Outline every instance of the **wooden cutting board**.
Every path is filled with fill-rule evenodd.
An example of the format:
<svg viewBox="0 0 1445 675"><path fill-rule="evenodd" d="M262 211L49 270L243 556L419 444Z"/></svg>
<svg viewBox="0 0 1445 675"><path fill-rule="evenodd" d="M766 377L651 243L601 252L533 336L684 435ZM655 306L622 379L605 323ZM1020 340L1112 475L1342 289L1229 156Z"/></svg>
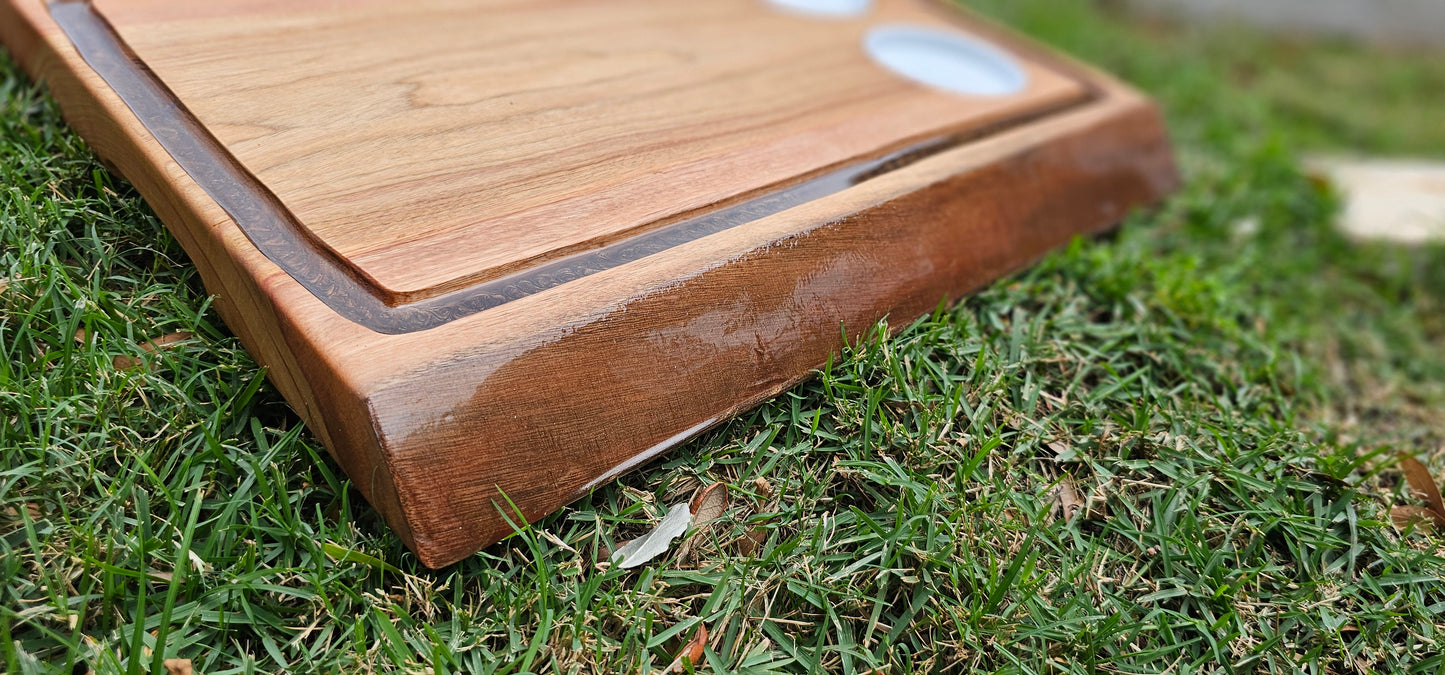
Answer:
<svg viewBox="0 0 1445 675"><path fill-rule="evenodd" d="M96 0L92 3L0 0L0 39L33 75L46 81L70 123L141 191L196 263L220 312L374 505L427 566L447 565L508 534L503 494L533 519L798 381L882 316L897 326L1036 258L1076 234L1100 230L1169 191L1177 181L1162 123L1150 102L1118 83L937 2L921 0L419 0L210 0Z"/></svg>

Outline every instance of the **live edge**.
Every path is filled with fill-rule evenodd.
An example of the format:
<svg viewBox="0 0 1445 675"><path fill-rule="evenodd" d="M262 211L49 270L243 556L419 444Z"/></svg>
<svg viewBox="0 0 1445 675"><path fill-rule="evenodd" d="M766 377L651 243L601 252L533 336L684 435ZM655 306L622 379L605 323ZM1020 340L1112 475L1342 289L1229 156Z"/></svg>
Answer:
<svg viewBox="0 0 1445 675"><path fill-rule="evenodd" d="M881 185L840 195L829 203L778 216L773 235L748 242L700 242L642 287L617 279L600 279L584 319L525 331L376 390L366 398L416 552L428 566L446 565L511 532L501 515L504 493L533 520L580 496L598 477L662 451L800 381L841 347L841 326L854 336L886 315L895 328L1037 258L1075 235L1109 228L1132 207L1154 201L1173 187L1176 175L1157 113L1141 99L1119 92L1088 108L938 156ZM721 264L686 264L719 259Z"/></svg>

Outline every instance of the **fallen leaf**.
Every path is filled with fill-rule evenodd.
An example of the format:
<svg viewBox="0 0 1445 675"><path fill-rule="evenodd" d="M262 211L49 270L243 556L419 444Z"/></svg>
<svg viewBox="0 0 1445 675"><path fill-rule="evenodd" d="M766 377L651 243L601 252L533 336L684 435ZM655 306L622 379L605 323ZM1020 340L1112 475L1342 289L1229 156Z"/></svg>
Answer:
<svg viewBox="0 0 1445 675"><path fill-rule="evenodd" d="M43 517L43 513L38 505L32 502L27 502L23 504L25 513L29 518L32 523L40 521ZM17 508L12 506L8 506L2 511L7 520L22 521L21 511Z"/></svg>
<svg viewBox="0 0 1445 675"><path fill-rule="evenodd" d="M599 541L596 546L596 564L602 564L603 561L610 561L613 551L606 543Z"/></svg>
<svg viewBox="0 0 1445 675"><path fill-rule="evenodd" d="M190 659L166 659L163 663L167 675L193 675L193 668Z"/></svg>
<svg viewBox="0 0 1445 675"><path fill-rule="evenodd" d="M746 556L753 556L756 552L760 550L766 541L767 536L765 531L759 528L754 528L741 537L735 540L734 544L739 555Z"/></svg>
<svg viewBox="0 0 1445 675"><path fill-rule="evenodd" d="M154 353L159 350L167 348L175 344L189 340L194 337L192 333L181 331L167 334L145 342L139 346L147 353ZM144 364L143 359L125 355L118 355L113 358L113 368L117 370L128 370Z"/></svg>
<svg viewBox="0 0 1445 675"><path fill-rule="evenodd" d="M1078 452L1074 447L1065 440L1055 440L1045 442L1044 446L1050 450L1054 455L1054 460L1061 463L1073 462L1078 461L1079 457Z"/></svg>
<svg viewBox="0 0 1445 675"><path fill-rule="evenodd" d="M727 509L729 502L729 494L727 486L720 482L716 482L699 491L690 504L693 526L699 528L707 525L722 515Z"/></svg>
<svg viewBox="0 0 1445 675"><path fill-rule="evenodd" d="M759 497L764 500L768 499L773 495L774 491L773 487L769 481L761 477L757 477L753 482L754 487Z"/></svg>
<svg viewBox="0 0 1445 675"><path fill-rule="evenodd" d="M1057 494L1060 506L1060 511L1062 519L1067 522L1073 519L1075 515L1083 509L1085 504L1080 498L1070 478L1065 476L1058 485Z"/></svg>
<svg viewBox="0 0 1445 675"><path fill-rule="evenodd" d="M1425 507L1410 505L1394 506L1390 512L1391 520L1397 529L1404 530L1421 523L1429 523L1445 528L1445 523L1431 510Z"/></svg>
<svg viewBox="0 0 1445 675"><path fill-rule="evenodd" d="M679 558L688 559L710 530L712 522L718 519L727 510L730 500L727 486L719 481L699 490L690 503L691 521L694 532L679 548Z"/></svg>
<svg viewBox="0 0 1445 675"><path fill-rule="evenodd" d="M176 343L191 340L194 336L191 332L181 331L167 334L143 344L142 347L151 353L160 348L166 347Z"/></svg>
<svg viewBox="0 0 1445 675"><path fill-rule="evenodd" d="M140 366L144 363L139 359L125 355L118 355L113 358L112 365L115 370L129 370Z"/></svg>
<svg viewBox="0 0 1445 675"><path fill-rule="evenodd" d="M155 580L160 581L165 583L169 583L173 580L174 576L172 572L153 570L147 570L147 576Z"/></svg>
<svg viewBox="0 0 1445 675"><path fill-rule="evenodd" d="M704 649L707 643L707 632L704 624L699 624L698 628L691 640L683 646L675 660L662 672L671 674L686 673L689 665L696 671L704 655Z"/></svg>
<svg viewBox="0 0 1445 675"><path fill-rule="evenodd" d="M0 294L3 294L9 288L10 282L4 279L0 279Z"/></svg>
<svg viewBox="0 0 1445 675"><path fill-rule="evenodd" d="M1414 493L1426 499L1429 509L1432 511L1437 524L1445 524L1445 502L1437 485L1426 466L1417 459L1407 454L1401 454L1400 462L1405 474L1407 482Z"/></svg>
<svg viewBox="0 0 1445 675"><path fill-rule="evenodd" d="M688 503L684 502L672 506L669 512L652 531L619 547L610 557L610 561L625 569L637 567L665 552L673 540L685 533L691 521L691 516Z"/></svg>

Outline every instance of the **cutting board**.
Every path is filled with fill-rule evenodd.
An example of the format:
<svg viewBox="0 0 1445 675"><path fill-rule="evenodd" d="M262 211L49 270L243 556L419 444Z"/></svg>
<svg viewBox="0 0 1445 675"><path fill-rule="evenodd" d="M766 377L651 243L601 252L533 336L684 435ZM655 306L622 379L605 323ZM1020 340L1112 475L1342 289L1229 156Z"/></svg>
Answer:
<svg viewBox="0 0 1445 675"><path fill-rule="evenodd" d="M449 564L512 532L513 522L544 516L610 479L794 384L882 316L897 326L1024 264L1077 234L1098 231L1167 193L1177 181L1163 125L1151 102L1117 82L938 2L919 0L416 0L96 0L92 3L0 0L0 38L30 73L46 82L68 120L102 157L135 184L195 262L219 311L360 489L425 565Z"/></svg>

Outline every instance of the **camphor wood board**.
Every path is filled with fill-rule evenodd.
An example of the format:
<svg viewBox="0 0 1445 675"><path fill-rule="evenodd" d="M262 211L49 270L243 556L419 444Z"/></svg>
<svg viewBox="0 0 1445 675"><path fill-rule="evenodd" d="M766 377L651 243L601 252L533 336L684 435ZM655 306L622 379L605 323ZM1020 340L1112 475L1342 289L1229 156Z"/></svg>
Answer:
<svg viewBox="0 0 1445 675"><path fill-rule="evenodd" d="M100 155L134 183L193 258L222 315L373 505L426 566L447 565L510 533L502 493L533 520L803 378L884 315L895 327L1022 265L1075 235L1104 229L1173 188L1177 180L1163 125L1151 102L1112 79L1034 46L944 4L922 0L879 0L859 16L823 17L782 9L765 0L472 0L349 0L97 0L93 3L0 0L0 39L32 75L45 81L69 121ZM1025 82L1016 92L983 95L945 91L898 75L863 50L871 30L906 24L988 43L1012 56Z"/></svg>

